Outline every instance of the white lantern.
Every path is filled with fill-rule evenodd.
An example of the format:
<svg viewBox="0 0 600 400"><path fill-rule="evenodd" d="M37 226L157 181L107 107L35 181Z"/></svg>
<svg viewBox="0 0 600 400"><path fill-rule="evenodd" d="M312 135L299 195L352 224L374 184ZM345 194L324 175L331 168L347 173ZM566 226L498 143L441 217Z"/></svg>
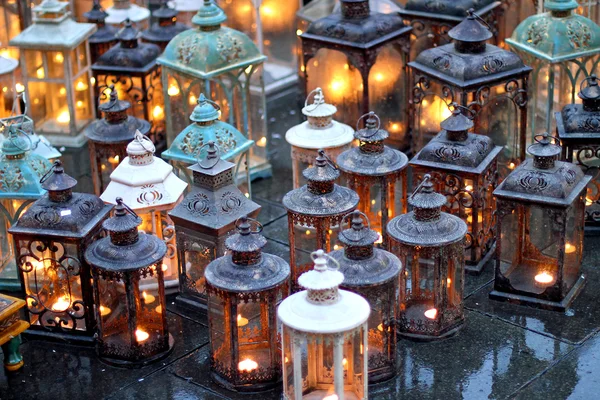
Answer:
<svg viewBox="0 0 600 400"><path fill-rule="evenodd" d="M119 28L124 21L128 19L135 25L137 29L142 30L148 28L149 19L151 15L150 10L132 3L130 0L115 0L112 6L105 10L108 15L105 20L105 23Z"/></svg>
<svg viewBox="0 0 600 400"><path fill-rule="evenodd" d="M328 258L338 263L320 250L311 254L314 264L314 269L301 275L298 280L298 284L306 289L283 300L278 309L278 317L282 324L283 344L283 379L284 385L283 400L366 400L368 396L368 350L367 323L370 313L370 306L364 298L354 293L339 289L339 285L344 281L344 275L336 269L327 268Z"/></svg>
<svg viewBox="0 0 600 400"><path fill-rule="evenodd" d="M131 207L142 220L142 224L137 229L143 232L155 235L162 239L167 246L167 252L163 260L162 268L164 275L166 289L178 287L177 257L174 226L168 214L173 208L181 202L187 184L174 174L172 166L154 155L155 148L150 140L137 131L134 139L127 147L127 156L110 175L110 183L100 197L104 202L114 204L116 197L122 198L124 203ZM156 290L156 286L142 284L141 289Z"/></svg>

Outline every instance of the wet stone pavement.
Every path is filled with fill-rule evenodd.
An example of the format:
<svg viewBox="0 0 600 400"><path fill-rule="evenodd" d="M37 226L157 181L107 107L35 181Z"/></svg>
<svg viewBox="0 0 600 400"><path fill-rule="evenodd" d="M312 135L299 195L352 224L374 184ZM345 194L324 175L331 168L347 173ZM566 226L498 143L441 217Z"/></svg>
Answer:
<svg viewBox="0 0 600 400"><path fill-rule="evenodd" d="M416 343L404 340L398 342L398 375L390 381L369 388L369 399L477 399L597 399L600 386L600 273L596 264L600 257L600 237L585 239L584 270L589 282L567 313L557 313L490 301L488 295L492 285L492 266L488 265L480 276L467 276L465 288L466 324L458 336L436 343ZM163 399L235 399L264 400L279 399L282 393L276 390L264 393L241 395L227 391L211 381L208 371L208 345L207 322L205 316L178 309L170 295L168 312L169 328L175 339L175 348L168 358L141 369L119 369L104 364L97 359L93 349L24 338L21 348L25 361L25 368L15 373L0 372L0 400L19 399L138 399L142 400ZM263 206L259 219L265 226L264 233L269 240L266 250L289 260L285 211L279 201L291 187L291 168L289 150L284 139L286 129L300 121L300 113L291 112L293 98L287 101L277 100L269 110L269 125L273 145L272 156L274 178L253 183L254 199ZM65 155L66 170L80 181L79 191L91 190L87 149Z"/></svg>

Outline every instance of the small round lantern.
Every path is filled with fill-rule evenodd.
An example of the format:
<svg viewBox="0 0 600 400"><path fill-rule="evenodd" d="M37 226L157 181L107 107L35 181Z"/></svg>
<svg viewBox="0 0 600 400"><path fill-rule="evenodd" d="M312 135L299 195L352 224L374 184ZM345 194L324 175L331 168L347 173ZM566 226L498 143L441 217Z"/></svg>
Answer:
<svg viewBox="0 0 600 400"><path fill-rule="evenodd" d="M411 340L428 341L448 337L458 332L464 322L463 298L464 278L464 241L468 226L459 218L441 211L446 202L446 197L435 192L431 176L426 175L421 183L409 198L409 204L413 207L413 211L394 218L388 225L392 252L398 256L405 268L400 277L400 297L397 324L398 334Z"/></svg>
<svg viewBox="0 0 600 400"><path fill-rule="evenodd" d="M17 98L15 76L15 71L18 66L18 61L11 58L7 58L0 55L0 118L7 118L12 114Z"/></svg>
<svg viewBox="0 0 600 400"><path fill-rule="evenodd" d="M118 42L116 37L117 29L111 25L107 25L105 21L108 16L100 4L100 0L94 0L93 5L91 10L83 14L88 23L94 23L97 27L96 32L92 34L88 40L90 49L90 56L92 64L96 62L101 55L105 53Z"/></svg>
<svg viewBox="0 0 600 400"><path fill-rule="evenodd" d="M393 254L383 250L374 248L374 244L379 238L379 234L375 231L364 225L363 220L369 224L368 216L358 211L348 214L347 219L351 219L351 227L341 232L338 240L344 244L344 249L335 251L329 254L333 259L337 260L344 278L341 288L354 292L362 296L369 302L371 312L368 322L368 368L369 384L381 382L392 378L396 373L396 313L398 301L398 291L399 275L402 265L399 259ZM344 225L340 224L340 231Z"/></svg>
<svg viewBox="0 0 600 400"><path fill-rule="evenodd" d="M177 258L175 230L168 213L181 202L187 184L176 176L173 172L173 167L161 159L154 156L155 147L149 139L136 130L135 139L127 145L127 156L110 175L110 182L101 196L102 200L108 203L113 203L114 199L120 196L126 204L131 204L131 207L142 220L139 230L156 236L164 241L168 249L161 267L163 271L166 289L178 287ZM156 287L141 286L146 290L156 290Z"/></svg>
<svg viewBox="0 0 600 400"><path fill-rule="evenodd" d="M175 224L179 269L180 294L176 300L179 305L201 311L206 310L207 297L205 287L205 268L213 260L226 254L225 240L235 229L236 220L245 215L256 218L261 207L245 196L234 184L234 164L220 158L218 148L213 141L206 143L207 153L205 158L189 168L193 183L183 201L170 212L169 216Z"/></svg>
<svg viewBox="0 0 600 400"><path fill-rule="evenodd" d="M94 281L94 292L98 325L96 350L99 357L108 363L120 366L142 365L166 357L172 349L173 339L168 331L163 271L161 267L167 248L162 240L151 234L140 234L137 229L142 220L118 198L114 216L102 223L109 236L91 243L85 253L85 259L90 264ZM141 282L152 278L158 288L156 295L142 295Z"/></svg>
<svg viewBox="0 0 600 400"><path fill-rule="evenodd" d="M141 37L143 42L155 44L163 51L171 40L180 33L191 28L177 21L178 11L168 6L167 1L163 0L162 1L160 8L152 12L152 17L157 20L147 29L142 32Z"/></svg>
<svg viewBox="0 0 600 400"><path fill-rule="evenodd" d="M494 192L497 199L498 221L494 289L490 294L490 298L525 305L564 312L582 289L585 282L581 269L582 264L586 187L593 177L583 174L579 166L566 162L556 161L562 150L548 134L535 136L536 143L530 146L528 151L534 158L527 160L507 177Z"/></svg>
<svg viewBox="0 0 600 400"><path fill-rule="evenodd" d="M370 312L369 303L360 295L338 288L344 280L344 274L327 266L328 260L324 252L320 250L311 254L314 264L314 269L304 273L299 277L298 284L306 290L292 295L284 300L278 308L277 315L282 324L283 346L283 378L284 386L283 399L288 400L338 399L363 400L368 399L368 368L367 361L370 348L368 340L368 320Z"/></svg>
<svg viewBox="0 0 600 400"><path fill-rule="evenodd" d="M334 183L338 178L340 174L336 167L325 155L324 150L320 150L313 166L302 172L308 183L300 188L292 190L285 195L282 201L287 211L288 221L288 237L290 249L290 263L292 270L292 287L294 292L299 290L295 283L300 275L311 267L311 263L307 256L307 251L316 248L323 248L328 252L339 247L336 243L337 233L333 231L341 222L344 216L355 209L359 202L359 195L352 190Z"/></svg>
<svg viewBox="0 0 600 400"><path fill-rule="evenodd" d="M228 254L213 261L206 268L206 287L208 298L208 313L210 348L210 364L212 377L218 383L231 390L252 392L269 389L281 385L281 343L276 321L276 310L281 301L289 295L289 285L290 267L284 260L277 256L261 252L266 243L266 239L260 233L263 227L256 221L242 217L236 222L237 233L226 239Z"/></svg>
<svg viewBox="0 0 600 400"><path fill-rule="evenodd" d="M139 131L146 136L150 130L150 123L142 119L126 115L132 103L118 99L118 92L112 84L109 88L110 92L110 97L108 101L101 104L98 108L104 114L103 119L94 121L85 132L89 142L89 151L91 163L91 170L95 193L99 195L103 192L110 181L110 176L122 160L127 156L126 145L134 139L135 132Z"/></svg>
<svg viewBox="0 0 600 400"><path fill-rule="evenodd" d="M114 0L113 5L106 10L108 16L105 22L118 28L127 18L135 24L138 29L146 29L148 25L151 14L149 10L131 2L131 0Z"/></svg>
<svg viewBox="0 0 600 400"><path fill-rule="evenodd" d="M375 113L371 112L359 119L357 125L367 116L365 129L357 129L354 136L359 143L358 147L346 151L339 156L337 163L348 183L349 187L357 192L360 198L359 209L364 211L367 215L379 237L377 243L387 248L389 241L387 230L388 221L398 215L407 211L407 183L406 168L408 164L408 158L402 152L385 146L384 142L389 136L388 132L380 127L381 121Z"/></svg>
<svg viewBox="0 0 600 400"><path fill-rule="evenodd" d="M351 127L333 120L333 116L337 110L336 106L325 103L325 99L321 88L317 88L307 97L302 113L307 117L306 121L289 129L286 134L286 140L291 146L291 151L293 178L293 188L296 189L307 183L303 179L301 172L310 166L317 155L318 149L323 149L328 157L336 161L339 154L350 148L353 140L353 131ZM313 93L315 98L312 104L308 106L308 100Z"/></svg>

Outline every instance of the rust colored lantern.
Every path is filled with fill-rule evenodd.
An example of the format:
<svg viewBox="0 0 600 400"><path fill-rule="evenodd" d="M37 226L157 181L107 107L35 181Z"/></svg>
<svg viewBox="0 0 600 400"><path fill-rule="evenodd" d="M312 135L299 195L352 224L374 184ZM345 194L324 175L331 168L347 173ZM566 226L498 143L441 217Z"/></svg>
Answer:
<svg viewBox="0 0 600 400"><path fill-rule="evenodd" d="M180 33L191 28L177 21L178 11L170 7L166 0L161 0L161 4L160 7L152 12L152 18L156 20L150 27L142 32L141 37L143 42L155 44L160 47L161 51L164 51L169 42Z"/></svg>
<svg viewBox="0 0 600 400"><path fill-rule="evenodd" d="M87 21L87 22L96 24L97 28L96 32L92 34L88 40L90 49L90 53L91 63L94 64L102 54L106 53L113 46L118 43L117 35L117 29L111 25L107 25L105 21L108 16L100 4L100 0L94 0L93 5L91 10L83 14Z"/></svg>

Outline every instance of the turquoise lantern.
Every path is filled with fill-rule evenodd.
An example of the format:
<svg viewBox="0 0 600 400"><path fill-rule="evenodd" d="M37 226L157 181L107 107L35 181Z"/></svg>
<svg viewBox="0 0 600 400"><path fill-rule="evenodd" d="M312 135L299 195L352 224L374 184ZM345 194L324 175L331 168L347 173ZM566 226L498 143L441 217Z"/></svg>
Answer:
<svg viewBox="0 0 600 400"><path fill-rule="evenodd" d="M528 143L532 143L533 135L543 132L555 131L554 112L560 112L565 106L576 102L580 84L591 74L598 74L597 68L600 61L600 28L594 21L575 13L579 3L574 0L546 0L544 4L546 12L529 17L518 26L511 37L505 41L522 59L525 63L533 68L531 79L527 126L529 127Z"/></svg>
<svg viewBox="0 0 600 400"><path fill-rule="evenodd" d="M200 94L195 108L189 118L192 122L174 139L169 149L162 153L161 157L171 162L180 178L184 179L189 185L193 185L193 176L188 167L198 162L199 158L206 154L200 154L200 149L211 141L215 143L219 149L222 159L233 162L236 166L234 173L236 183L247 197L251 196L250 174L248 166L249 162L249 154L255 143L230 124L219 120L221 113L220 107L217 103L207 99L204 94Z"/></svg>
<svg viewBox="0 0 600 400"><path fill-rule="evenodd" d="M263 64L266 58L248 36L236 30L221 26L227 19L225 13L210 0L205 0L192 20L193 28L182 32L173 38L158 59L158 63L162 66L162 73L168 146L175 140L175 135L188 126L188 117L196 104L198 94L203 92L219 106L222 120L227 122L241 132L249 139L255 141L257 145L251 149L249 156L250 171L252 178L271 176L271 167L267 160L267 152L268 142L266 124L266 108L263 77ZM225 155L229 151L221 151Z"/></svg>
<svg viewBox="0 0 600 400"><path fill-rule="evenodd" d="M18 278L18 273L14 256L14 248L12 239L9 235L8 230L30 206L33 202L41 197L46 191L41 187L40 179L51 169L52 165L47 159L31 151L32 145L31 140L24 131L21 123L14 119L0 119L0 132L6 136L2 144L0 158L0 290L21 290L21 285Z"/></svg>

